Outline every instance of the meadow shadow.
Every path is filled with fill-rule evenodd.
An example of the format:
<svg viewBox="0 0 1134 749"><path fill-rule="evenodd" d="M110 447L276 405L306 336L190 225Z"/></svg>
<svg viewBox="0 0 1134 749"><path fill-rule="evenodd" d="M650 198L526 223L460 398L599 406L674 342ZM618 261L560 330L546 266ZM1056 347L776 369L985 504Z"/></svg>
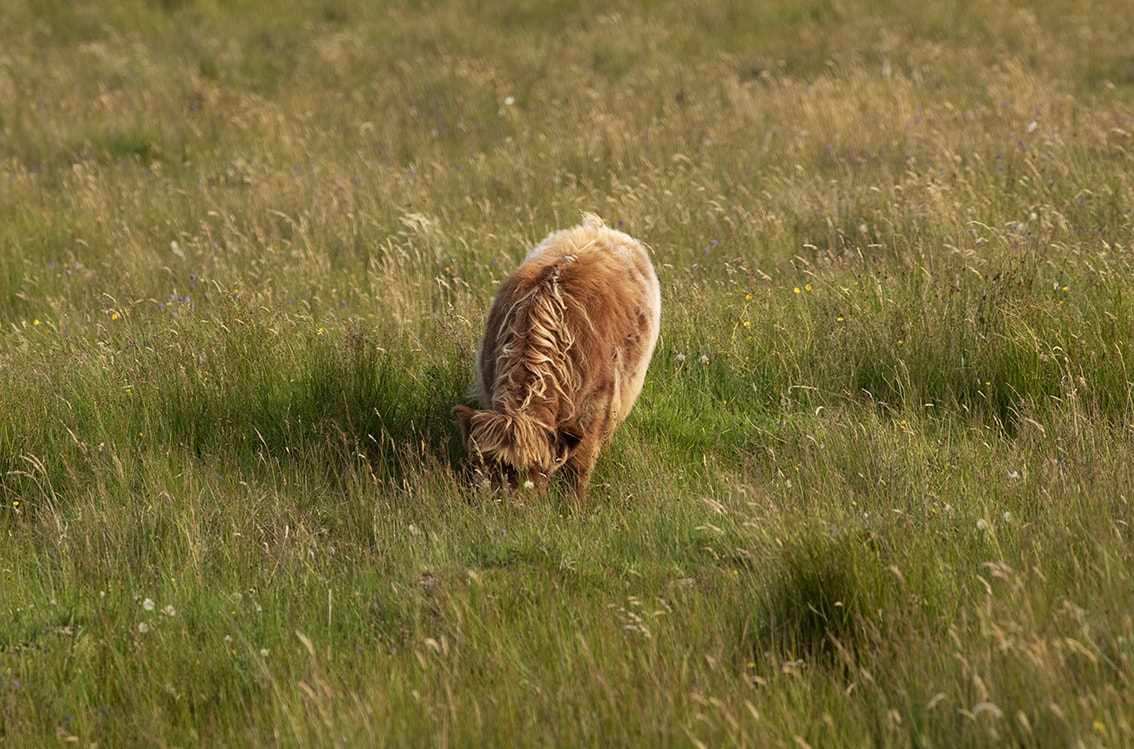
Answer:
<svg viewBox="0 0 1134 749"><path fill-rule="evenodd" d="M467 387L469 363L456 345L447 350L427 352L397 339L385 339L354 325L341 336L316 338L298 360L298 369L289 373L269 361L246 361L244 377L228 379L223 386L209 390L181 387L165 399L164 415L174 441L183 444L199 456L213 453L257 472L267 463L302 475L322 477L329 485L347 487L362 471L382 484L399 483L411 472L438 467L459 471L462 452L449 411Z"/></svg>

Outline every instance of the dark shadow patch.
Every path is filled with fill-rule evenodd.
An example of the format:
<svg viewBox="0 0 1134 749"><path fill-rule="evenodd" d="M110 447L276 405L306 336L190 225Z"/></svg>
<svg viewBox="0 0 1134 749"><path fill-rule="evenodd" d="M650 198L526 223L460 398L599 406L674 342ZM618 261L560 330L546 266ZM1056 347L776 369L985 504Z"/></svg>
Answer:
<svg viewBox="0 0 1134 749"><path fill-rule="evenodd" d="M743 620L740 635L744 655L749 663L781 664L800 661L820 666L849 665L867 638L873 637L878 628L869 613L879 608L888 586L881 564L871 549L871 539L860 533L841 537L811 536L801 539L788 547L766 586L755 593L754 613Z"/></svg>
<svg viewBox="0 0 1134 749"><path fill-rule="evenodd" d="M162 412L173 440L189 447L195 455L217 454L246 465L250 471L285 469L289 474L322 476L331 485L345 489L360 483L399 484L409 474L428 465L459 466L460 446L448 411L465 387L466 370L457 351L430 352L428 362L422 353L396 335L385 338L354 323L339 336L312 337L309 350L300 357L299 370L282 371L274 362L274 352L247 340L229 342L243 347L240 371L234 371L237 355L226 351L218 357L229 371L190 372L183 382L166 382ZM199 385L205 381L219 383L209 389Z"/></svg>

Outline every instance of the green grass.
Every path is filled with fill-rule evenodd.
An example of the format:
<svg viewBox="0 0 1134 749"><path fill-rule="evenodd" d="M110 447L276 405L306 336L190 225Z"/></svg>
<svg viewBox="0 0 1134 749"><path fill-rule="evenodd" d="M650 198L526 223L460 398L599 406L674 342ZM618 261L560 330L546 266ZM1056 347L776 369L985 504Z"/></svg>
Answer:
<svg viewBox="0 0 1134 749"><path fill-rule="evenodd" d="M1121 746L1134 743L1134 562L1132 558L1134 231L1132 17L1117 0L1034 4L811 2L291 2L16 2L0 7L0 745L529 746ZM663 288L662 334L640 402L599 464L585 504L553 494L510 505L479 494L466 472L448 408L466 398L480 329L497 284L548 231L573 224L589 210L650 244Z"/></svg>

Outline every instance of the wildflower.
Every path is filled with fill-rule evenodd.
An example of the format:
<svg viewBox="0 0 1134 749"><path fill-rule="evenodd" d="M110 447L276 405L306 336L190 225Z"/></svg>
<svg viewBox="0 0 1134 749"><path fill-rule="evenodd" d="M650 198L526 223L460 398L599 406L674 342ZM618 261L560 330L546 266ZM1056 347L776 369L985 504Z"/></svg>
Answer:
<svg viewBox="0 0 1134 749"><path fill-rule="evenodd" d="M143 602L143 608L147 611L153 611L155 608L155 603L151 598L146 598Z"/></svg>
<svg viewBox="0 0 1134 749"><path fill-rule="evenodd" d="M685 362L686 358L685 354L683 353L678 353L675 358L679 364Z"/></svg>
<svg viewBox="0 0 1134 749"><path fill-rule="evenodd" d="M747 293L745 299L747 300L745 301L750 301L753 299L753 295L751 293Z"/></svg>
<svg viewBox="0 0 1134 749"><path fill-rule="evenodd" d="M808 284L805 284L804 289L805 291L810 292L812 291L812 286L810 283L806 283Z"/></svg>
<svg viewBox="0 0 1134 749"><path fill-rule="evenodd" d="M702 365L706 365L709 363L709 359L707 355L701 355L700 359L699 357L699 361Z"/></svg>
<svg viewBox="0 0 1134 749"><path fill-rule="evenodd" d="M116 312L112 312L110 318L113 322L119 319L119 314Z"/></svg>
<svg viewBox="0 0 1134 749"><path fill-rule="evenodd" d="M514 96L508 95L504 100L505 106L512 106L515 104L515 100Z"/></svg>
<svg viewBox="0 0 1134 749"><path fill-rule="evenodd" d="M839 316L836 318L837 322L844 322L844 318L843 316Z"/></svg>
<svg viewBox="0 0 1134 749"><path fill-rule="evenodd" d="M140 622L138 625L138 629L139 633L146 634L149 630L149 625L145 622Z"/></svg>
<svg viewBox="0 0 1134 749"><path fill-rule="evenodd" d="M162 611L165 616L172 617L176 615L176 610L173 605L166 605Z"/></svg>
<svg viewBox="0 0 1134 749"><path fill-rule="evenodd" d="M794 287L793 289L793 293L795 294L799 294L801 293L801 289L798 287Z"/></svg>
<svg viewBox="0 0 1134 749"><path fill-rule="evenodd" d="M270 652L267 648L261 648L260 653L261 657L266 658L269 656Z"/></svg>
<svg viewBox="0 0 1134 749"><path fill-rule="evenodd" d="M1011 512L1005 511L1002 516L1005 523L1011 523L1013 519Z"/></svg>
<svg viewBox="0 0 1134 749"><path fill-rule="evenodd" d="M743 327L748 328L752 325L751 324L749 320L748 322L747 320L743 322Z"/></svg>
<svg viewBox="0 0 1134 749"><path fill-rule="evenodd" d="M530 490L534 489L534 482L529 479L524 481L522 488L525 490Z"/></svg>
<svg viewBox="0 0 1134 749"><path fill-rule="evenodd" d="M983 531L987 530L987 525L986 521L982 518L977 520L976 526L979 531Z"/></svg>

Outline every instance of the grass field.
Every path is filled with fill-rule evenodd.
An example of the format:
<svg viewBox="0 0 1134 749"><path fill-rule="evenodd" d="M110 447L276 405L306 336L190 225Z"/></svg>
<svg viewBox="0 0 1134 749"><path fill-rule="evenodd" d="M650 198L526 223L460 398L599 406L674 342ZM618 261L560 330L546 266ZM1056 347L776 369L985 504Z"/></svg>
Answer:
<svg viewBox="0 0 1134 749"><path fill-rule="evenodd" d="M0 744L107 746L1134 746L1134 109L1134 18L1122 0L656 2L256 0L11 0L0 5ZM641 400L602 460L584 505L555 494L513 505L479 494L466 478L448 408L466 398L479 331L497 284L548 231L574 224L589 210L651 246L663 290L662 333Z"/></svg>

